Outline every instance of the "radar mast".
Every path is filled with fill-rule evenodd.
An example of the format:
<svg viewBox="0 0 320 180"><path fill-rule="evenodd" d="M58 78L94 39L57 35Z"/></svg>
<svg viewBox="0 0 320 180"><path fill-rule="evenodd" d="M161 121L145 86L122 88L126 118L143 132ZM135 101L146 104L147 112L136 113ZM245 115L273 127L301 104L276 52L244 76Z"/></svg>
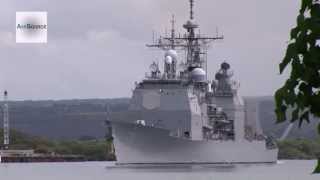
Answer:
<svg viewBox="0 0 320 180"><path fill-rule="evenodd" d="M189 72L196 68L202 68L206 69L206 59L207 49L212 42L217 40L221 40L225 37L221 36L210 37L195 33L195 29L199 28L198 24L195 23L194 18L195 13L194 12L195 0L189 0L190 6L190 13L189 20L182 26L187 32L182 36L176 36L175 25L175 18L173 15L171 22L172 27L170 36L165 35L164 37L160 36L156 42L157 43L147 44L147 47L153 48L157 48L166 51L171 50L186 51L186 59L184 63L185 67L184 71Z"/></svg>

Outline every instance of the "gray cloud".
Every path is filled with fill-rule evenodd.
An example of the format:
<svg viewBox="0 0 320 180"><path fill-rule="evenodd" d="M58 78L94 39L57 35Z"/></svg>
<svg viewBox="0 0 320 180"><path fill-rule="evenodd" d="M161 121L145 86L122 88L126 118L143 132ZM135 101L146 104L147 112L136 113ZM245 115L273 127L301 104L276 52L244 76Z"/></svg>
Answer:
<svg viewBox="0 0 320 180"><path fill-rule="evenodd" d="M152 61L162 57L159 52L150 51L143 46L151 40L152 30L164 31L165 27L169 27L171 14L175 14L179 31L183 31L181 27L188 15L188 5L187 0L138 0L107 0L79 1L73 0L67 1L31 0L27 1L11 0L5 0L1 3L0 22L0 91L8 89L11 97L15 99L49 99L78 98L97 98L130 96L134 81L140 81ZM201 32L207 34L215 34L218 26L220 32L224 34L225 40L214 44L209 54L209 74L212 78L222 61L226 60L231 63L236 79L241 81L241 87L240 92L244 95L272 95L277 88L282 84L285 78L278 75L278 64L283 56L290 28L295 24L295 18L298 11L299 1L279 1L275 0L265 1L250 0L238 1L198 0L196 4L196 18L201 27ZM48 11L48 44L15 44L15 11Z"/></svg>

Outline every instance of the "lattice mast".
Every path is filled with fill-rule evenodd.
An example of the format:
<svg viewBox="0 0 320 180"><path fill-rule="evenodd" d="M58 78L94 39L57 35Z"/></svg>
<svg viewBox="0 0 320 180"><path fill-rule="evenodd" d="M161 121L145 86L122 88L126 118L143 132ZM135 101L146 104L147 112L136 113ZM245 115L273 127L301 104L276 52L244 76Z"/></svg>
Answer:
<svg viewBox="0 0 320 180"><path fill-rule="evenodd" d="M147 44L147 47L160 48L158 49L167 50L174 49L178 50L182 50L186 51L186 62L187 68L198 67L204 67L206 59L205 60L201 59L200 55L206 55L206 50L211 42L223 39L223 36L208 37L200 34L195 34L195 30L200 27L195 23L194 18L194 8L195 4L194 0L189 0L190 4L190 13L189 20L182 27L186 29L187 33L182 36L176 36L175 25L175 20L173 15L171 23L172 24L171 35L159 38L156 43L151 44Z"/></svg>
<svg viewBox="0 0 320 180"><path fill-rule="evenodd" d="M4 97L3 114L3 132L4 148L7 149L9 148L10 140L10 134L9 117L9 112L8 97L8 93L6 90L4 93Z"/></svg>

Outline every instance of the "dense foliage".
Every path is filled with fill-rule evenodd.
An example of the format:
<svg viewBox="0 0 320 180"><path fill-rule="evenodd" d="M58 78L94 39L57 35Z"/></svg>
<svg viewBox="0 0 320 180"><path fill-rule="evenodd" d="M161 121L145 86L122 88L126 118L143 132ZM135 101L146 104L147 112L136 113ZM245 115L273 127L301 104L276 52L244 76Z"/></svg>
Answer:
<svg viewBox="0 0 320 180"><path fill-rule="evenodd" d="M279 150L279 159L315 159L320 157L320 139L316 140L306 140L301 139L299 140L289 140L278 142ZM314 173L319 173L320 171L320 163L318 159L318 164L314 171Z"/></svg>
<svg viewBox="0 0 320 180"><path fill-rule="evenodd" d="M290 121L294 122L298 120L300 127L304 121L308 122L310 121L309 116L311 114L317 117L320 117L320 0L302 0L301 8L297 20L297 26L291 30L290 41L285 56L280 65L280 73L282 74L289 64L291 64L291 73L284 86L277 91L275 95L276 105L276 114L279 123L287 120L286 114L288 109L292 109ZM320 123L317 128L320 135ZM315 172L320 172L318 167ZM319 160L319 167L320 165L320 158Z"/></svg>
<svg viewBox="0 0 320 180"><path fill-rule="evenodd" d="M320 139L316 140L297 139L299 140L287 140L279 142L278 141L279 151L279 158L282 159L315 159L320 156Z"/></svg>
<svg viewBox="0 0 320 180"><path fill-rule="evenodd" d="M36 153L50 154L55 153L53 154L66 155L77 155L84 156L87 161L93 161L114 160L114 156L110 150L113 143L107 140L71 140L67 141L59 140L61 141L55 140L50 140L43 138L30 136L16 131L11 131L11 148L15 148L24 149L30 148L34 149ZM0 142L2 142L2 136L0 136ZM1 135L3 130L0 130Z"/></svg>

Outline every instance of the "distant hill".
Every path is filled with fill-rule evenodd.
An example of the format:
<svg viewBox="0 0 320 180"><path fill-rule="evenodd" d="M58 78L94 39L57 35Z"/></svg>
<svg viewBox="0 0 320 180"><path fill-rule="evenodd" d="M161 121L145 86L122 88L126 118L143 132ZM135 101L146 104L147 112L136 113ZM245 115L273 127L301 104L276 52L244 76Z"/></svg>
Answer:
<svg viewBox="0 0 320 180"><path fill-rule="evenodd" d="M24 133L56 139L69 139L92 138L100 138L104 137L105 133L104 121L106 120L106 111L108 106L111 111L115 111L127 109L129 101L126 97L119 99L91 99L81 100L39 101L20 101L10 102L10 127ZM0 120L1 125L3 120L1 115Z"/></svg>
<svg viewBox="0 0 320 180"><path fill-rule="evenodd" d="M265 133L272 135L276 137L280 137L289 124L289 122L287 122L279 124L275 124L276 120L276 117L274 112L275 106L274 98L272 97L264 97L260 98L256 98L259 103L259 117L260 121ZM310 124L307 123L303 123L301 128L298 127L298 123L295 123L289 134L288 138L302 138L313 139L318 137L316 129L318 122L319 124L319 119L317 119L313 117L311 117ZM288 115L288 118L290 118L290 115Z"/></svg>
<svg viewBox="0 0 320 180"><path fill-rule="evenodd" d="M63 100L55 101L51 100L43 101L18 101L10 102L10 115L11 127L19 131L34 135L47 137L54 139L70 139L93 138L103 138L106 132L104 126L104 122L106 119L106 112L109 107L109 111L121 111L127 109L129 104L129 98L120 98L118 99L95 99L73 100ZM248 97L244 99L248 103L254 103L257 105L258 115L265 133L279 138L289 124L287 123L275 125L274 104L273 97ZM315 129L317 120L313 120L310 124L306 125L301 129L295 126L289 135L289 138L313 138L317 137ZM2 115L1 113L0 122L2 125Z"/></svg>

